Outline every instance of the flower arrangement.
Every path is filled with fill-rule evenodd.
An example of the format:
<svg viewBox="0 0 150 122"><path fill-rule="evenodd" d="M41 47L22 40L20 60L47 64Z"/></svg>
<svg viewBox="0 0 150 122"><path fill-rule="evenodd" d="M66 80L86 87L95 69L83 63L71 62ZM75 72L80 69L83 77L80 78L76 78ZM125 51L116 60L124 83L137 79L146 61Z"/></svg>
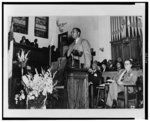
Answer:
<svg viewBox="0 0 150 122"><path fill-rule="evenodd" d="M20 94L15 94L15 104L18 104L19 102L20 101L25 100L25 95L23 89L22 91L21 89Z"/></svg>
<svg viewBox="0 0 150 122"><path fill-rule="evenodd" d="M20 68L21 66L22 73L23 75L23 68L26 67L26 64L28 60L28 55L30 51L30 49L26 54L25 52L22 48L17 54L18 59L19 63Z"/></svg>
<svg viewBox="0 0 150 122"><path fill-rule="evenodd" d="M20 90L19 93L15 94L15 99L14 97L15 103L15 108L21 108L21 109L26 107L26 96L24 90Z"/></svg>
<svg viewBox="0 0 150 122"><path fill-rule="evenodd" d="M52 69L47 69L49 70L45 71L42 69L41 73L38 73L37 69L35 69L35 73L36 72L34 76L31 76L33 75L29 73L27 74L22 76L22 80L26 91L27 93L27 108L31 108L28 105L28 103L33 103L34 107L36 108L40 108L46 105L47 96L48 94L52 94L54 89L55 90L56 90L55 87L57 83L57 81L55 82L53 82L53 77L54 79L55 75L57 72L54 73L52 77L51 70Z"/></svg>

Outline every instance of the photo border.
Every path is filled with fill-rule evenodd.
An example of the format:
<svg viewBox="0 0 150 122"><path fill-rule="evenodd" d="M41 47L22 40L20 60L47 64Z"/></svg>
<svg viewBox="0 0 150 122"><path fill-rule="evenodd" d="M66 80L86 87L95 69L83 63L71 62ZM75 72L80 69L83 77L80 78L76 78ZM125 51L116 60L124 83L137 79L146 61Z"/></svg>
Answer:
<svg viewBox="0 0 150 122"><path fill-rule="evenodd" d="M3 94L4 88L3 90L4 82L3 84L4 76L4 39L4 31L3 33L4 27L4 6L7 5L14 5L12 4L18 5L25 4L29 5L31 4L38 5L36 4L46 5L50 4L51 5L55 5L53 4L60 5L95 5L93 4L100 5L118 5L132 5L136 3L145 3L145 82L146 80L145 85L145 108L144 106L145 112L145 119L148 119L148 6L148 2L2 2L2 118L4 120L48 120L46 119L53 120L75 120L92 120L109 119L135 119L133 118L101 118L68 118L70 117L66 118L25 118L21 117L16 118L6 117L3 116L4 114L4 110L3 105L4 105L3 101L4 97Z"/></svg>

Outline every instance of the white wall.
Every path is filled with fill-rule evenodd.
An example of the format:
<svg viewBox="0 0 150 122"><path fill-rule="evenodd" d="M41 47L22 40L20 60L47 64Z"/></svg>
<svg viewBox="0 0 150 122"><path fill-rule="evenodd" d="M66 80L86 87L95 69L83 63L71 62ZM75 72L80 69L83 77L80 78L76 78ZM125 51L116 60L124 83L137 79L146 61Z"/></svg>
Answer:
<svg viewBox="0 0 150 122"><path fill-rule="evenodd" d="M99 46L97 48L96 44L95 46L97 53L97 58L100 58L101 62L103 59L111 59L111 45L110 43L111 39L110 24L110 17L108 16L103 16L99 17L99 30L98 34L99 32L98 36L99 34L98 41L97 40L95 44L98 43ZM99 47L102 48L104 48L104 50L102 53L99 49Z"/></svg>
<svg viewBox="0 0 150 122"><path fill-rule="evenodd" d="M110 30L110 17L108 16L88 16L84 17L80 16L75 16L77 17L59 17L60 21L69 23L65 26L65 30L70 32L73 27L79 27L81 30L81 37L82 37L89 40L90 43L92 48L96 51L96 57L95 55L94 60L102 61L104 59L111 59L111 47L110 43L111 39ZM102 52L98 49L100 48L104 48L104 51Z"/></svg>
<svg viewBox="0 0 150 122"><path fill-rule="evenodd" d="M60 33L58 28L56 25L56 20L59 20L60 22L64 22L68 23L64 26L64 32L68 31L69 35L73 27L79 27L81 30L81 37L86 39L90 42L92 49L93 47L96 52L96 56L93 58L96 60L101 61L104 59L110 59L111 57L111 49L110 42L111 38L110 31L110 17L108 16L67 16L50 16L49 19L49 32L48 39L37 37L34 36L34 25L35 17L32 16L28 18L30 19L29 20L28 35L18 33L14 33L14 37L17 42L19 42L20 41L22 36L24 35L27 39L28 38L32 43L36 37L38 39L39 47L48 47L53 39L52 45L53 43L57 48L58 44L58 34ZM100 48L104 48L104 52L102 52L98 49ZM11 21L11 17L9 20L9 25Z"/></svg>

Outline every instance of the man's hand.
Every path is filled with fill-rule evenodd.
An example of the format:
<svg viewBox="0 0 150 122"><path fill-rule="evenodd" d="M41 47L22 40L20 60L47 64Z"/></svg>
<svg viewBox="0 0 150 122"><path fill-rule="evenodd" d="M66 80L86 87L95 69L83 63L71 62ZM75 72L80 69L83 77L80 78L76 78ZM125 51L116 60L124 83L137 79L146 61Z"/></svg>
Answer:
<svg viewBox="0 0 150 122"><path fill-rule="evenodd" d="M77 50L73 50L72 53L74 56L78 56L81 57L83 53L83 52Z"/></svg>
<svg viewBox="0 0 150 122"><path fill-rule="evenodd" d="M92 85L94 83L90 82L89 81L89 85Z"/></svg>
<svg viewBox="0 0 150 122"><path fill-rule="evenodd" d="M116 82L119 84L117 85L123 85L123 82L119 82L120 81Z"/></svg>
<svg viewBox="0 0 150 122"><path fill-rule="evenodd" d="M117 82L119 85L123 85L122 81L121 80L126 71L125 69L120 76Z"/></svg>
<svg viewBox="0 0 150 122"><path fill-rule="evenodd" d="M88 71L88 72L93 73L93 69L92 71L91 67Z"/></svg>

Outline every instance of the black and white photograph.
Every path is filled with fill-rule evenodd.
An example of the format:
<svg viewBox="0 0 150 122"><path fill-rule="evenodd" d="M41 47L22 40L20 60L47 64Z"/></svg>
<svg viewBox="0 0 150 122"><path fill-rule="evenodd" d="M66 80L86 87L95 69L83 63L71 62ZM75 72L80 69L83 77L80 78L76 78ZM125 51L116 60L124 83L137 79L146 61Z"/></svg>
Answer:
<svg viewBox="0 0 150 122"><path fill-rule="evenodd" d="M38 118L49 119L82 118L90 119L109 118L147 119L147 117L148 81L147 68L148 63L147 59L148 53L147 49L148 45L148 20L147 22L148 3L136 3L127 2L116 4L118 3L86 3L82 2L68 3L29 3L20 3L18 4L6 2L3 5L3 35L2 39L3 45L3 66L2 93L3 97L2 101L3 107L3 119L12 118L12 119L23 118Z"/></svg>

